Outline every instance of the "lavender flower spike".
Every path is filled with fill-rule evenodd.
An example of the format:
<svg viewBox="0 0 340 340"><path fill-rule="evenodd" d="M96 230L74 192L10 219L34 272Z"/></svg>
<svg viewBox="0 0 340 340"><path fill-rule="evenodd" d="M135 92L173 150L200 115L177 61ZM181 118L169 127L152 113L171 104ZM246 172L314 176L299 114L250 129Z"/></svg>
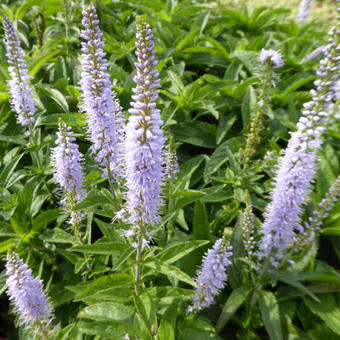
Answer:
<svg viewBox="0 0 340 340"><path fill-rule="evenodd" d="M72 134L71 128L66 125L63 121L59 121L59 130L57 133L58 137L56 141L57 146L52 151L52 162L55 170L54 177L55 182L59 184L65 194L65 198L62 200L62 204L69 208L82 200L84 195L82 187L84 177L81 164L83 157L78 149L78 145L74 143L75 139Z"/></svg>
<svg viewBox="0 0 340 340"><path fill-rule="evenodd" d="M10 74L11 79L8 82L10 97L10 102L13 110L17 115L17 119L22 126L28 126L35 122L34 115L36 111L32 94L32 90L29 83L30 78L27 67L25 63L22 51L20 47L20 42L16 31L10 19L6 15L2 14L3 18L3 24L5 35L5 41L7 49L7 53L8 61L10 65L8 69Z"/></svg>
<svg viewBox="0 0 340 340"><path fill-rule="evenodd" d="M6 273L8 277L6 282L7 286L7 293L14 306L19 318L20 323L34 330L36 332L46 331L46 326L48 326L53 317L52 307L46 295L43 290L43 286L42 281L32 276L32 271L15 252L11 252L7 254Z"/></svg>
<svg viewBox="0 0 340 340"><path fill-rule="evenodd" d="M324 220L328 217L329 211L331 211L334 206L338 201L340 196L340 175L339 175L325 196L321 201L311 217L309 217L308 221L305 226L306 233L301 234L297 237L297 241L309 242L313 239L315 234L320 228Z"/></svg>
<svg viewBox="0 0 340 340"><path fill-rule="evenodd" d="M267 62L273 65L274 68L278 68L282 66L283 66L284 62L280 53L272 49L266 50L267 49L262 49L259 56L259 61L263 63Z"/></svg>
<svg viewBox="0 0 340 340"><path fill-rule="evenodd" d="M137 28L136 54L137 58L136 66L137 72L134 78L136 86L133 90L133 101L129 110L130 116L126 129L125 159L126 169L126 185L128 189L126 197L130 223L136 225L153 224L159 222L160 218L158 209L161 204L161 188L164 182L163 157L164 139L161 127L163 123L160 116L160 111L156 107L156 102L159 92L158 88L160 83L158 78L159 74L155 67L157 63L155 56L154 44L152 40L153 35L149 25L142 19L138 17Z"/></svg>
<svg viewBox="0 0 340 340"><path fill-rule="evenodd" d="M195 280L198 286L196 293L193 297L193 305L189 306L188 311L189 313L194 312L207 307L214 303L214 298L224 286L227 279L226 268L231 265L230 257L232 256L232 247L227 245L225 239L222 238L217 240L213 247L208 251L204 257L202 265Z"/></svg>
<svg viewBox="0 0 340 340"><path fill-rule="evenodd" d="M82 42L82 70L80 83L82 92L82 109L87 115L88 128L92 145L91 149L96 161L107 169L109 176L113 175L118 178L121 174L119 162L120 158L119 146L123 143L124 135L123 131L125 123L123 117L121 107L115 93L112 88L109 74L107 72L108 64L105 59L104 44L99 27L99 21L94 7L90 6L83 9L83 21L84 29L81 34L85 42ZM120 132L117 131L120 127Z"/></svg>
<svg viewBox="0 0 340 340"><path fill-rule="evenodd" d="M260 256L270 256L272 265L277 266L279 261L283 256L287 247L293 240L296 231L303 232L303 228L300 223L300 218L302 211L302 207L310 190L316 167L316 155L315 150L320 148L322 143L320 138L325 129L325 125L330 123L329 117L335 97L335 84L338 80L340 67L339 60L339 41L340 31L334 26L330 32L329 44L324 49L325 58L320 61L320 67L317 73L319 79L314 82L317 90L311 90L312 101L304 104L305 109L297 125L297 131L292 134L284 154L280 161L280 165L274 181L274 187L271 194L272 202L266 207L265 219L262 229L263 235L260 246L261 251Z"/></svg>
<svg viewBox="0 0 340 340"><path fill-rule="evenodd" d="M320 46L314 50L302 60L300 64L303 64L304 62L313 60L317 58L322 55L323 55L323 51L325 47L326 46Z"/></svg>
<svg viewBox="0 0 340 340"><path fill-rule="evenodd" d="M311 9L313 2L313 0L302 0L300 4L298 17L297 20L297 21L302 22L306 21L310 15L311 13Z"/></svg>
<svg viewBox="0 0 340 340"><path fill-rule="evenodd" d="M243 244L244 246L246 258L250 259L254 254L256 243L254 239L255 233L254 221L254 217L250 196L248 191L245 191L244 198L244 199L246 206L244 212L243 211L242 228Z"/></svg>

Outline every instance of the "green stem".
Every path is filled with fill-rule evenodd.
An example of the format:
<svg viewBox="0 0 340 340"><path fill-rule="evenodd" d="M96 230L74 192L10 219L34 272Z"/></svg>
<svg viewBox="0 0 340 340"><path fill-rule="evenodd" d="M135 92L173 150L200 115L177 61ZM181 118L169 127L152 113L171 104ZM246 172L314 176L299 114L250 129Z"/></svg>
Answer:
<svg viewBox="0 0 340 340"><path fill-rule="evenodd" d="M135 277L135 292L138 297L140 294L140 284L141 264L142 252L143 232L143 226L141 222L138 229L137 244L136 264Z"/></svg>
<svg viewBox="0 0 340 340"><path fill-rule="evenodd" d="M38 321L34 323L34 330L37 330L38 338L41 340L48 340L53 339L53 337L51 333L51 330L46 325L41 322Z"/></svg>
<svg viewBox="0 0 340 340"><path fill-rule="evenodd" d="M84 245L84 243L80 230L81 222L79 218L78 214L76 214L76 223L73 225L72 225L75 236L77 237L80 244L80 245ZM84 252L84 257L87 269L87 271L85 274L85 281L87 280L88 274L92 269L91 263L90 262L90 258L89 254L85 253Z"/></svg>
<svg viewBox="0 0 340 340"><path fill-rule="evenodd" d="M169 182L169 196L168 213L171 215L173 213L174 207L174 201L172 197L173 195L173 183L171 179ZM174 230L174 222L172 216L168 222L167 235L167 242L169 242L171 238L172 234Z"/></svg>
<svg viewBox="0 0 340 340"><path fill-rule="evenodd" d="M110 166L110 160L108 155L107 158L107 166L106 166L108 177L109 185L111 193L113 198L115 198L115 192L113 186L113 179L112 172Z"/></svg>

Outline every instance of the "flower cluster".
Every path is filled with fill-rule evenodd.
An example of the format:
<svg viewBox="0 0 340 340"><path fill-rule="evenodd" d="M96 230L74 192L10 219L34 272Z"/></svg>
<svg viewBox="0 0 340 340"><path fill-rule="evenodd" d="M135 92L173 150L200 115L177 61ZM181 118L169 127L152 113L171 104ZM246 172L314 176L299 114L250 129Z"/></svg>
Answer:
<svg viewBox="0 0 340 340"><path fill-rule="evenodd" d="M78 145L74 143L75 139L70 128L63 121L59 121L59 130L57 133L58 137L56 141L57 146L52 151L52 162L55 170L54 173L54 179L56 183L58 183L63 190L65 197L62 201L62 203L69 208L83 199L84 193L82 188L84 177L81 164L83 157L78 149Z"/></svg>
<svg viewBox="0 0 340 340"><path fill-rule="evenodd" d="M20 323L31 328L35 326L34 331L39 332L49 324L53 317L52 307L46 295L43 290L43 285L41 280L39 280L32 275L32 271L20 258L16 253L12 252L7 254L6 273L8 277L6 282L7 286L7 294L14 305L15 309L18 314Z"/></svg>
<svg viewBox="0 0 340 340"><path fill-rule="evenodd" d="M288 244L292 242L296 231L303 232L303 228L300 223L300 218L302 211L302 205L304 204L312 184L316 167L316 155L315 150L320 148L322 142L320 138L325 129L325 125L329 122L329 118L335 97L334 86L339 78L339 32L334 26L330 33L329 43L324 50L325 57L320 62L320 68L317 74L320 78L314 82L316 89L311 90L312 100L304 105L305 109L297 125L297 131L292 134L284 154L280 161L271 196L272 202L266 207L265 221L262 227L263 236L260 245L262 257L271 254L271 261L274 266L278 266L278 261L282 258Z"/></svg>
<svg viewBox="0 0 340 340"><path fill-rule="evenodd" d="M263 49L262 49L259 56L259 61L263 63L270 63L274 68L278 68L282 66L283 66L284 62L280 53L272 49L267 49L269 50Z"/></svg>
<svg viewBox="0 0 340 340"><path fill-rule="evenodd" d="M296 242L309 242L313 240L315 232L319 230L323 222L328 216L329 211L331 210L338 201L340 196L340 175L333 184L330 189L326 195L322 200L319 205L316 209L313 214L308 220L305 225L305 232L301 234L297 238Z"/></svg>
<svg viewBox="0 0 340 340"><path fill-rule="evenodd" d="M137 72L134 78L136 86L133 90L133 101L129 110L130 116L126 129L125 153L127 197L127 207L129 215L129 222L134 225L138 224L154 224L160 220L158 209L161 204L161 188L163 184L164 173L163 172L163 155L164 139L161 127L163 123L160 116L160 111L156 107L156 102L159 92L158 88L160 83L158 78L159 74L155 67L157 63L154 56L156 52L154 48L153 35L149 25L143 19L139 19L137 26L136 54L137 58L136 66Z"/></svg>
<svg viewBox="0 0 340 340"><path fill-rule="evenodd" d="M82 42L82 70L80 83L82 92L82 108L87 115L88 127L92 144L91 149L96 161L107 169L109 175L117 177L121 176L121 169L119 164L121 147L124 137L124 120L121 107L115 93L112 88L109 74L107 72L108 64L105 59L104 44L99 27L99 21L94 7L90 6L83 9L83 21L84 28L81 35L85 42Z"/></svg>
<svg viewBox="0 0 340 340"><path fill-rule="evenodd" d="M255 247L256 245L254 237L255 234L254 219L250 197L248 191L246 191L244 196L245 204L246 202L246 207L243 214L242 228L243 234L243 242L245 251L248 258L252 257L254 254Z"/></svg>
<svg viewBox="0 0 340 340"><path fill-rule="evenodd" d="M256 68L256 73L260 80L257 91L257 104L255 113L251 119L249 126L249 132L244 150L241 150L241 154L243 167L245 169L249 166L251 158L256 154L257 146L261 140L260 135L262 130L264 129L263 120L264 115L270 103L270 97L272 89L276 85L276 81L278 77L272 69L280 67L284 64L282 57L277 51L270 49L271 50L261 49L258 60L259 62Z"/></svg>
<svg viewBox="0 0 340 340"><path fill-rule="evenodd" d="M227 278L226 268L231 265L230 257L232 256L232 250L231 246L227 246L226 240L222 239L217 240L213 247L208 251L204 257L202 265L195 280L198 286L196 289L196 293L193 297L193 305L189 306L188 311L190 313L207 307L214 303L214 298L225 285Z"/></svg>
<svg viewBox="0 0 340 340"><path fill-rule="evenodd" d="M175 151L169 151L167 154L165 168L165 176L170 180L175 180L177 179L177 175L179 172L178 165L177 156Z"/></svg>
<svg viewBox="0 0 340 340"><path fill-rule="evenodd" d="M24 60L23 54L20 46L20 42L16 31L11 21L7 16L3 15L3 23L5 35L5 41L7 49L7 53L8 61L10 65L8 69L10 74L11 79L8 82L10 97L10 102L13 110L17 115L17 119L22 126L28 126L35 122L34 115L36 111L29 80L31 78L28 74L28 70Z"/></svg>
<svg viewBox="0 0 340 340"><path fill-rule="evenodd" d="M323 55L325 46L320 46L314 50L304 58L301 62L301 64L307 61L310 61L315 59L322 55Z"/></svg>
<svg viewBox="0 0 340 340"><path fill-rule="evenodd" d="M302 22L306 21L310 15L311 13L311 9L313 2L313 0L302 0L300 4L298 16L297 21Z"/></svg>

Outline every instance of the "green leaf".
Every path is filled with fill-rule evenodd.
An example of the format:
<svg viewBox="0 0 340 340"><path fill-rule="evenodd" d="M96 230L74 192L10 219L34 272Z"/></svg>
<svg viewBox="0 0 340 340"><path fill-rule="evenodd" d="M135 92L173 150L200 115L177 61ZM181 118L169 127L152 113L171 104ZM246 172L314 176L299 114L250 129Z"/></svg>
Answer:
<svg viewBox="0 0 340 340"><path fill-rule="evenodd" d="M132 336L138 333L134 326L126 322L110 320L111 321L97 321L93 322L81 321L77 324L79 329L81 332L89 335L105 337L103 338L113 340L122 339L127 333Z"/></svg>
<svg viewBox="0 0 340 340"><path fill-rule="evenodd" d="M7 239L7 240L0 242L0 254L1 254L8 251L8 250L12 249L15 245L15 240L13 239Z"/></svg>
<svg viewBox="0 0 340 340"><path fill-rule="evenodd" d="M86 307L81 310L78 314L78 318L85 318L90 319L96 321L106 321L113 320L120 321L131 318L134 314L134 310L132 307L121 304L114 302L101 302L103 303L94 304Z"/></svg>
<svg viewBox="0 0 340 340"><path fill-rule="evenodd" d="M55 338L55 340L67 340L69 339L69 335L73 328L74 328L75 324L76 323L72 323L70 324L58 332Z"/></svg>
<svg viewBox="0 0 340 340"><path fill-rule="evenodd" d="M176 141L179 141L205 148L216 148L216 136L217 130L216 125L198 121L194 122L186 122L173 125L169 125L168 128L174 137Z"/></svg>
<svg viewBox="0 0 340 340"><path fill-rule="evenodd" d="M230 58L236 58L241 61L242 64L252 73L255 71L258 63L258 53L253 51L248 51L241 49L236 49L230 56Z"/></svg>
<svg viewBox="0 0 340 340"><path fill-rule="evenodd" d="M177 210L189 204L206 195L205 192L196 190L186 190L184 191L179 191L174 194L174 210Z"/></svg>
<svg viewBox="0 0 340 340"><path fill-rule="evenodd" d="M216 324L216 331L219 333L224 327L237 310L244 302L247 297L252 290L252 288L248 287L242 287L233 291L226 302L223 308L220 316Z"/></svg>
<svg viewBox="0 0 340 340"><path fill-rule="evenodd" d="M51 98L66 112L70 111L65 97L61 92L47 84L40 84L34 86L43 94Z"/></svg>
<svg viewBox="0 0 340 340"><path fill-rule="evenodd" d="M183 38L177 43L176 48L178 50L182 49L186 46L191 43L194 38L197 34L198 31L199 33L200 27L196 28L190 32L188 34L187 32L185 33Z"/></svg>
<svg viewBox="0 0 340 340"><path fill-rule="evenodd" d="M193 228L193 232L195 239L202 240L211 238L211 228L209 223L207 211L203 202L199 200L195 201L194 211Z"/></svg>
<svg viewBox="0 0 340 340"><path fill-rule="evenodd" d="M219 42L215 39L211 37L207 36L204 36L204 39L210 43L210 44L214 46L214 48L220 52L221 56L225 58L227 61L229 58L229 54L225 47Z"/></svg>
<svg viewBox="0 0 340 340"><path fill-rule="evenodd" d="M41 236L42 239L47 242L54 243L79 243L78 239L74 236L70 234L59 228L55 228L51 230L46 230Z"/></svg>
<svg viewBox="0 0 340 340"><path fill-rule="evenodd" d="M223 114L219 121L217 133L216 138L216 144L219 145L230 129L233 125L237 119L237 117L235 114L225 116Z"/></svg>
<svg viewBox="0 0 340 340"><path fill-rule="evenodd" d="M11 143L25 146L27 143L24 136L21 135L17 136L10 136L0 135L0 141L4 142L8 142Z"/></svg>
<svg viewBox="0 0 340 340"><path fill-rule="evenodd" d="M158 332L159 336L159 340L175 340L175 331L176 327L177 311L178 301L174 300L172 304L168 307L162 318L160 322L160 326Z"/></svg>
<svg viewBox="0 0 340 340"><path fill-rule="evenodd" d="M295 274L287 274L283 273L276 276L276 278L280 281L284 282L301 290L304 292L316 301L319 301L319 299L306 287L298 281Z"/></svg>
<svg viewBox="0 0 340 340"><path fill-rule="evenodd" d="M75 296L75 301L80 301L97 293L102 290L110 288L115 287L124 286L128 285L132 283L131 278L128 274L124 273L117 273L101 277L95 280L76 286L66 286L65 288L72 290L77 288L81 291Z"/></svg>
<svg viewBox="0 0 340 340"><path fill-rule="evenodd" d="M122 302L129 302L132 298L134 292L133 289L125 286L121 286L117 287L113 286L113 287L102 290L100 290L96 293L90 296L90 297L93 301L97 300L101 302L104 301L108 301L113 302L111 301Z"/></svg>
<svg viewBox="0 0 340 340"><path fill-rule="evenodd" d="M10 222L13 229L17 235L21 238L26 238L24 237L28 234L29 230L27 223L21 219L19 219L15 216L14 216L10 218Z"/></svg>
<svg viewBox="0 0 340 340"><path fill-rule="evenodd" d="M97 242L97 243L89 245L83 245L75 246L71 248L68 248L68 251L85 253L92 254L114 255L119 255L129 247L125 244L117 242Z"/></svg>
<svg viewBox="0 0 340 340"><path fill-rule="evenodd" d="M60 214L60 209L49 209L51 210L43 211L36 217L32 220L32 230L38 232L39 232L51 222L55 220Z"/></svg>
<svg viewBox="0 0 340 340"><path fill-rule="evenodd" d="M154 328L157 329L157 319L154 305L153 301L147 291L140 296L135 296L134 299L134 304L137 311L139 317L142 322L142 325L144 329L144 334L146 334L153 338L151 331L152 327L156 327Z"/></svg>
<svg viewBox="0 0 340 340"><path fill-rule="evenodd" d="M249 86L243 100L242 105L242 114L243 128L244 130L248 130L249 123L251 115L255 113L256 105L256 97L254 88L251 86Z"/></svg>
<svg viewBox="0 0 340 340"><path fill-rule="evenodd" d="M118 259L117 261L113 263L112 268L113 272L114 271L118 270L120 266L130 259L136 252L136 249L129 247L123 253Z"/></svg>
<svg viewBox="0 0 340 340"><path fill-rule="evenodd" d="M260 309L263 321L268 334L271 340L283 340L280 318L279 307L276 299L273 293L266 291L260 291L259 301Z"/></svg>
<svg viewBox="0 0 340 340"><path fill-rule="evenodd" d="M167 263L163 262L158 259L154 258L152 259L147 259L144 263L143 261L143 266L149 267L155 271L160 273L168 277L171 277L180 281L187 283L192 286L195 287L197 286L195 282L185 273L176 267ZM153 272L149 272L144 275L147 276L154 274Z"/></svg>
<svg viewBox="0 0 340 340"><path fill-rule="evenodd" d="M180 95L182 92L184 88L184 85L181 80L177 75L177 74L170 70L167 72L169 79L170 79L172 84L176 90L177 95Z"/></svg>
<svg viewBox="0 0 340 340"><path fill-rule="evenodd" d="M157 253L156 258L169 264L171 264L177 261L183 257L189 254L196 249L203 246L204 245L205 245L210 242L206 240L196 240L192 241L182 242L174 244L163 250L158 254Z"/></svg>
<svg viewBox="0 0 340 340"><path fill-rule="evenodd" d="M176 297L181 298L182 302L184 300L189 300L194 293L195 292L191 289L187 289L179 287L169 286L155 286L147 289L147 291L152 298L155 299L159 299L160 302L163 299L167 301L171 298L175 299Z"/></svg>
<svg viewBox="0 0 340 340"><path fill-rule="evenodd" d="M39 125L50 125L57 126L58 124L59 119L62 119L66 124L71 126L74 127L84 126L85 124L86 118L84 114L76 112L77 113L71 112L67 112L69 113L62 113L50 114L46 116L42 116L41 120L39 121Z"/></svg>
<svg viewBox="0 0 340 340"><path fill-rule="evenodd" d="M325 235L329 235L340 236L340 227L327 227L329 228L325 228L320 231L321 233Z"/></svg>
<svg viewBox="0 0 340 340"><path fill-rule="evenodd" d="M30 67L29 74L34 77L41 68L42 67L51 59L60 53L62 52L59 50L55 50L57 51L52 51L42 55L37 58L36 57L30 65Z"/></svg>
<svg viewBox="0 0 340 340"><path fill-rule="evenodd" d="M213 174L229 159L227 151L229 144L230 144L228 140L223 143L217 147L210 157L208 161L204 170L204 178L206 182L208 181L209 177Z"/></svg>
<svg viewBox="0 0 340 340"><path fill-rule="evenodd" d="M84 200L74 206L72 209L76 211L77 210L79 210L90 209L99 205L101 205L104 203L110 203L112 202L108 202L106 198L104 196L97 193L90 193Z"/></svg>
<svg viewBox="0 0 340 340"><path fill-rule="evenodd" d="M311 243L311 244L306 247L305 248L302 254L296 259L294 258L295 263L294 266L290 266L286 271L292 273L296 273L300 272L310 264L311 259L315 257L317 253L318 248L316 243L316 239L314 237L314 239Z"/></svg>
<svg viewBox="0 0 340 340"><path fill-rule="evenodd" d="M13 159L5 166L1 172L0 177L0 184L5 188L7 188L7 185L10 178L18 164L23 156L23 154L17 156Z"/></svg>
<svg viewBox="0 0 340 340"><path fill-rule="evenodd" d="M179 177L177 183L178 183L176 189L180 188L183 189L187 189L191 186L190 185L191 178L194 172L198 169L202 162L208 158L208 157L204 155L200 155L190 159L184 163L180 165L180 172Z"/></svg>
<svg viewBox="0 0 340 340"><path fill-rule="evenodd" d="M328 327L334 332L340 336L340 311L338 307L335 299L333 295L329 294L320 294L319 297L320 302L317 302L312 299L308 297L303 297L303 300L306 305L311 311L313 313L323 320Z"/></svg>
<svg viewBox="0 0 340 340"><path fill-rule="evenodd" d="M97 218L94 218L95 223L97 224L100 230L103 234L106 237L110 240L122 243L124 242L123 238L119 232L117 231L112 223L108 223L104 222Z"/></svg>

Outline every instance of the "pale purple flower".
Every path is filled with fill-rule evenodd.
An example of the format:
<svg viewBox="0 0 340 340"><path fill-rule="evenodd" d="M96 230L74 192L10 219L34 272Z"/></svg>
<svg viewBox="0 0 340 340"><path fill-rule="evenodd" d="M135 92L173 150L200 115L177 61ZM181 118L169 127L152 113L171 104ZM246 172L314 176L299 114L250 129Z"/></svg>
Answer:
<svg viewBox="0 0 340 340"><path fill-rule="evenodd" d="M105 58L104 45L99 27L99 21L94 7L90 6L83 9L83 18L82 22L84 26L81 35L85 42L82 42L82 70L80 83L82 92L82 109L87 115L88 128L92 145L91 149L96 161L100 164L108 169L113 176L119 177L122 171L120 163L122 151L122 145L124 141L124 127L125 123L121 107L115 93L112 88L109 74L107 72L108 64Z"/></svg>
<svg viewBox="0 0 340 340"><path fill-rule="evenodd" d="M52 151L52 163L54 167L54 179L57 184L59 184L63 191L65 197L62 201L62 204L69 208L78 203L83 199L84 193L82 187L84 179L83 171L81 163L84 158L78 149L78 145L74 143L75 139L71 130L62 120L59 124L59 130L57 133L56 147ZM73 219L76 216L72 216Z"/></svg>
<svg viewBox="0 0 340 340"><path fill-rule="evenodd" d="M16 253L11 252L7 254L6 273L8 277L6 282L7 286L7 293L15 308L16 313L18 314L20 323L30 328L34 328L33 330L37 331L36 326L37 324L41 326L45 325L46 326L50 323L53 317L52 307L43 289L42 281L34 277L31 270Z"/></svg>
<svg viewBox="0 0 340 340"><path fill-rule="evenodd" d="M165 173L165 177L169 180L175 180L177 179L177 175L179 172L177 157L176 152L174 151L168 151L166 155Z"/></svg>
<svg viewBox="0 0 340 340"><path fill-rule="evenodd" d="M227 245L225 240L222 238L215 242L214 246L206 254L203 259L202 266L195 279L197 285L196 292L192 299L193 304L188 309L188 313L194 312L207 307L214 303L216 297L221 289L223 289L227 280L226 268L231 265L230 257L232 256L232 247Z"/></svg>
<svg viewBox="0 0 340 340"><path fill-rule="evenodd" d="M335 84L334 85L334 90L336 98L336 100L340 100L340 80L337 80Z"/></svg>
<svg viewBox="0 0 340 340"><path fill-rule="evenodd" d="M339 200L340 194L340 174L329 190L325 196L321 201L311 217L309 217L308 222L305 223L305 229L303 233L299 234L296 238L295 242L299 243L304 242L304 243L312 241L316 232L320 229L323 222L328 216L329 212Z"/></svg>
<svg viewBox="0 0 340 340"><path fill-rule="evenodd" d="M29 81L31 77L28 75L28 71L20 45L20 42L16 31L10 19L5 15L3 15L3 24L5 35L5 42L7 50L8 63L10 64L8 69L11 78L8 82L11 106L13 110L17 115L17 119L22 126L30 125L35 122L34 115L36 110Z"/></svg>
<svg viewBox="0 0 340 340"><path fill-rule="evenodd" d="M276 160L276 156L275 156L274 152L271 151L267 151L264 157L264 161L272 161Z"/></svg>
<svg viewBox="0 0 340 340"><path fill-rule="evenodd" d="M311 91L312 101L303 105L305 109L297 125L297 131L292 134L284 154L280 161L279 167L274 182L274 187L271 194L272 200L266 209L265 220L262 229L263 235L260 246L261 252L259 256L270 256L272 265L277 266L279 261L283 256L287 247L293 240L296 231L303 232L303 228L300 223L303 205L311 188L316 168L316 154L315 150L320 148L322 143L320 138L325 129L325 125L329 123L329 117L335 96L334 85L339 78L339 45L334 42L339 38L339 32L335 27L331 29L329 43L325 49L325 57L320 63L320 67L318 73L319 79L314 82L316 89Z"/></svg>
<svg viewBox="0 0 340 340"><path fill-rule="evenodd" d="M259 61L263 63L270 63L274 68L278 68L284 65L284 62L280 53L272 49L267 49L269 50L263 49L262 49L259 56Z"/></svg>
<svg viewBox="0 0 340 340"><path fill-rule="evenodd" d="M161 188L164 182L163 163L163 155L164 139L161 127L163 123L160 116L160 111L156 107L156 102L159 92L158 88L160 83L158 78L159 74L155 67L157 64L155 57L156 52L154 48L153 37L149 24L140 19L137 25L136 57L137 56L135 81L136 86L133 90L133 101L129 110L130 115L126 130L125 153L126 179L126 185L128 190L126 194L128 216L128 221L132 224L136 225L145 224L153 224L159 222L160 218L158 209L162 202L161 197Z"/></svg>
<svg viewBox="0 0 340 340"><path fill-rule="evenodd" d="M301 61L301 64L307 61L310 61L315 59L322 55L323 55L324 50L325 46L320 46L314 50Z"/></svg>
<svg viewBox="0 0 340 340"><path fill-rule="evenodd" d="M299 22L303 22L307 20L311 13L311 9L313 2L313 0L301 0L297 21Z"/></svg>
<svg viewBox="0 0 340 340"><path fill-rule="evenodd" d="M245 209L243 213L242 226L242 233L243 243L246 255L247 258L251 258L254 255L256 255L254 251L256 246L255 237L254 214L253 214L251 202L250 197L248 192L246 190L245 197L245 201L246 205Z"/></svg>

